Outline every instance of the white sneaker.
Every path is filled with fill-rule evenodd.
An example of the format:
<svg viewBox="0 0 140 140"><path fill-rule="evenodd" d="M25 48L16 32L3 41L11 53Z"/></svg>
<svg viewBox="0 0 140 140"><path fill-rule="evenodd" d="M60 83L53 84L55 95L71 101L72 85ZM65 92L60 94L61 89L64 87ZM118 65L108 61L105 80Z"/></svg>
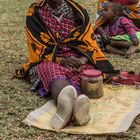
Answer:
<svg viewBox="0 0 140 140"><path fill-rule="evenodd" d="M74 103L73 116L75 120L77 125L85 125L90 119L89 111L90 105L90 101L88 97L84 95L79 95L76 100L75 105Z"/></svg>
<svg viewBox="0 0 140 140"><path fill-rule="evenodd" d="M57 100L57 110L55 114L54 115L51 120L51 124L52 128L56 129L58 130L64 128L70 121L72 116L73 106L74 108L74 103L77 97L77 93L76 89L72 86L67 86L63 88L60 93Z"/></svg>

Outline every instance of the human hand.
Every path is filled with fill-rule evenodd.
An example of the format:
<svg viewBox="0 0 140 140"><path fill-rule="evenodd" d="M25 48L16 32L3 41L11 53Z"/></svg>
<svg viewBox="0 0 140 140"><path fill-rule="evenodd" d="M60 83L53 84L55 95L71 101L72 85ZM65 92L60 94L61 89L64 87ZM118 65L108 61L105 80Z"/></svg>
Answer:
<svg viewBox="0 0 140 140"><path fill-rule="evenodd" d="M109 37L108 33L103 33L101 36L104 42L108 44L110 41L110 35Z"/></svg>
<svg viewBox="0 0 140 140"><path fill-rule="evenodd" d="M85 57L82 57L77 59L81 60L80 61L81 65L83 65L87 63L88 61L89 60Z"/></svg>
<svg viewBox="0 0 140 140"><path fill-rule="evenodd" d="M138 38L132 38L132 42L134 46L138 46L139 45L139 41Z"/></svg>
<svg viewBox="0 0 140 140"><path fill-rule="evenodd" d="M81 59L74 57L69 57L65 58L62 58L60 62L61 65L67 67L71 67L77 69L79 69L81 67L82 63L83 62L79 60Z"/></svg>

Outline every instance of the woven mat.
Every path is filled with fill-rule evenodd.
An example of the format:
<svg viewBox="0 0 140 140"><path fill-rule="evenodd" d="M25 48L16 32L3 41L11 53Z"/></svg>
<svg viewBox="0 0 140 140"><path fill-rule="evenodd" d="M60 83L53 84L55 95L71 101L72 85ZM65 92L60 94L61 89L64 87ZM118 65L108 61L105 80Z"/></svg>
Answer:
<svg viewBox="0 0 140 140"><path fill-rule="evenodd" d="M103 97L99 99L94 99L90 100L91 104L90 109L90 113L91 119L87 125L83 126L75 126L71 124L64 129L60 130L60 131L68 133L77 134L101 134L112 133L125 132L130 126L135 117L139 114L140 114L140 90L126 87L112 88L114 87L106 87L105 85L104 89L104 93L105 92ZM38 109L30 113L27 117L23 122L28 125L30 126L34 126L38 128L43 129L51 130L56 131L50 127L50 121L53 115L56 111L56 104L54 100L50 100L44 105Z"/></svg>

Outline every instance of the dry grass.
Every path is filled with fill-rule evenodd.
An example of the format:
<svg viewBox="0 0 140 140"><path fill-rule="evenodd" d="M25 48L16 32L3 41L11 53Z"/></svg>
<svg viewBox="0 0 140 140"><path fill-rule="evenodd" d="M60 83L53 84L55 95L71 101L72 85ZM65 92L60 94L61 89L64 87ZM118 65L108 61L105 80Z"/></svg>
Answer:
<svg viewBox="0 0 140 140"><path fill-rule="evenodd" d="M35 140L57 140L61 139L66 140L80 140L84 139L91 140L95 139L96 140L102 140L127 139L125 140L132 139L140 139L140 117L137 117L130 129L126 133L113 135L71 135L63 133L57 133L44 130L40 130L36 128L32 127L25 126L21 121L26 117L28 113L44 104L46 100L39 97L31 92L30 93L30 88L29 84L19 80L13 78L14 70L22 64L27 58L27 51L24 34L25 16L26 11L28 7L33 0L0 0L0 59L0 108L1 106L0 113L0 139L4 140L13 139L13 140L17 139L22 140L26 139ZM117 69L130 70L140 71L140 54L137 54L137 58L133 60L127 60L119 56L109 55L109 58L114 65Z"/></svg>

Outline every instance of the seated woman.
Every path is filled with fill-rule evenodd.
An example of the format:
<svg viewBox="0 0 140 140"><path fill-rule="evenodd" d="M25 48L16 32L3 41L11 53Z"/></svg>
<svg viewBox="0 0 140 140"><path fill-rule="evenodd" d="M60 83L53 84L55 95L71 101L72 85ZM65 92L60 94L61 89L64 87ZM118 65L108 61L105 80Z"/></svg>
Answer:
<svg viewBox="0 0 140 140"><path fill-rule="evenodd" d="M100 35L105 34L103 38L104 41L106 45L106 50L109 52L116 54L124 55L128 56L133 54L138 49L140 38L140 30L134 25L132 20L127 18L123 16L123 6L118 3L111 2L113 3L109 3L106 11L103 15L105 20L105 24L101 26L99 30L98 28L98 32Z"/></svg>
<svg viewBox="0 0 140 140"><path fill-rule="evenodd" d="M26 22L26 31L27 43L29 51L29 59L28 63L23 64L21 69L16 70L16 76L19 78L23 78L29 80L32 84L34 90L43 87L47 95L50 91L53 97L57 100L57 110L51 121L51 126L55 129L59 129L63 128L67 125L70 120L72 115L78 125L84 125L89 121L90 117L88 112L90 104L87 96L82 95L81 86L81 76L83 71L87 69L98 69L104 73L110 73L114 71L113 67L105 56L98 47L94 37L93 30L86 10L81 7L78 3L72 1L66 0L44 0L39 3L33 3L30 7L27 15Z"/></svg>

